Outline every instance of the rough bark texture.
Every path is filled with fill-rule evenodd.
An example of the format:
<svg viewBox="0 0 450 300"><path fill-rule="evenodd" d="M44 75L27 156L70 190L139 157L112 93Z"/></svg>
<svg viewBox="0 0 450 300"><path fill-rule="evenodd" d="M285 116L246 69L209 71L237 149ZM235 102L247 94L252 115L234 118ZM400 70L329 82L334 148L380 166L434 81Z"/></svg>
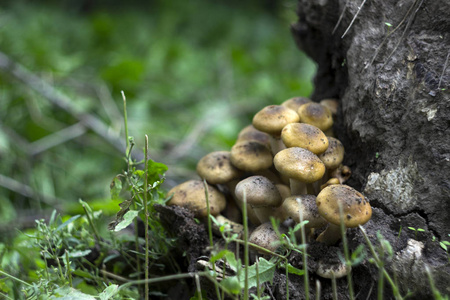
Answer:
<svg viewBox="0 0 450 300"><path fill-rule="evenodd" d="M450 0L372 0L368 1L330 0L300 0L298 12L299 21L292 26L292 32L299 47L318 63L318 73L315 79L316 90L312 96L313 100L334 97L341 101L335 130L338 138L343 141L346 149L345 163L352 168L353 174L350 184L363 191L377 210L378 217L383 215L391 220L383 231L395 237L400 233L410 239L419 239L424 245L424 252L406 260L409 244L403 242L397 252L390 269L398 274L403 291L414 290L418 296L429 294L429 284L424 273L424 263L429 265L441 291L450 295L448 284L450 277L446 252L431 237L449 241L450 226ZM426 230L416 237L409 226Z"/></svg>

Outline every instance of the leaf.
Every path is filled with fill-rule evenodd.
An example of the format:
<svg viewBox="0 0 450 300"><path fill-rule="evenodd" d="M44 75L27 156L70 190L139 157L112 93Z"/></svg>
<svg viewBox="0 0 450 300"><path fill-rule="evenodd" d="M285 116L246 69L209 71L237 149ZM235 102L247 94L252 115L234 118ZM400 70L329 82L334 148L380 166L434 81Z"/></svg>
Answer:
<svg viewBox="0 0 450 300"><path fill-rule="evenodd" d="M164 174L168 169L168 168L165 164L156 162L152 160L149 160L148 163L147 173L148 183L153 186L153 182L154 183L158 181L161 181Z"/></svg>
<svg viewBox="0 0 450 300"><path fill-rule="evenodd" d="M108 224L108 229L110 230L114 230L117 225L122 221L125 214L129 211L129 207L131 206L132 202L131 198L130 200L126 200L119 204L120 208L121 208L119 212L117 212L115 219Z"/></svg>
<svg viewBox="0 0 450 300"><path fill-rule="evenodd" d="M93 251L89 249L87 250L81 250L68 252L68 256L72 258L73 257L83 257L91 253Z"/></svg>
<svg viewBox="0 0 450 300"><path fill-rule="evenodd" d="M287 265L287 270L289 273L301 276L305 274L304 270L299 269L293 266L289 263Z"/></svg>
<svg viewBox="0 0 450 300"><path fill-rule="evenodd" d="M120 198L119 196L121 191L122 191L122 182L119 177L120 176L115 176L110 185L110 190L111 198L112 200L116 200Z"/></svg>
<svg viewBox="0 0 450 300"><path fill-rule="evenodd" d="M115 226L114 231L118 232L119 231L129 226L138 215L139 213L139 211L135 210L129 210L124 216L122 221L121 221Z"/></svg>
<svg viewBox="0 0 450 300"><path fill-rule="evenodd" d="M56 231L58 231L67 226L71 223L78 219L81 215L76 215L72 217L57 227Z"/></svg>
<svg viewBox="0 0 450 300"><path fill-rule="evenodd" d="M228 277L222 280L220 283L225 289L234 294L239 294L242 288L238 279L237 276L231 276L233 277Z"/></svg>
<svg viewBox="0 0 450 300"><path fill-rule="evenodd" d="M55 290L55 294L51 297L48 299L53 299L72 300L95 300L95 297L92 296L81 292L81 291L75 289L67 286L65 286L59 288Z"/></svg>
<svg viewBox="0 0 450 300"><path fill-rule="evenodd" d="M272 282L274 275L276 264L272 263L268 261L261 257L258 264L259 276L259 282L260 284L268 281ZM256 276L256 265L254 264L248 267L248 288L255 287L257 283ZM239 279L242 287L244 287L245 275L244 269L239 273Z"/></svg>
<svg viewBox="0 0 450 300"><path fill-rule="evenodd" d="M112 284L103 290L99 295L100 300L106 300L110 299L118 293L118 290L119 286L115 284Z"/></svg>

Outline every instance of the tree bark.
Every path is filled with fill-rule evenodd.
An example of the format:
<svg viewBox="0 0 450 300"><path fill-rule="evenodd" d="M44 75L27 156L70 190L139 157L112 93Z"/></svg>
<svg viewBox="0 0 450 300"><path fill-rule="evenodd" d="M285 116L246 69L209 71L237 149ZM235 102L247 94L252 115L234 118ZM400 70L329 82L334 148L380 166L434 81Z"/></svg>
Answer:
<svg viewBox="0 0 450 300"><path fill-rule="evenodd" d="M419 290L430 286L424 273L425 264L430 265L440 291L449 295L448 282L450 275L446 253L437 241L450 239L450 58L450 0L299 0L298 13L299 20L291 27L297 46L317 62L318 67L312 99L316 101L332 97L339 99L340 105L335 131L347 150L344 163L352 167L353 175L349 184L363 191L376 209L378 216L373 222L377 222L384 215L394 220L383 224L389 224L392 237L406 235L409 240L418 240L425 246L417 266L404 267L401 256L416 246L403 242L397 253L397 265L390 268L398 274L403 289L417 290L419 296L428 292ZM425 229L417 235L409 227Z"/></svg>

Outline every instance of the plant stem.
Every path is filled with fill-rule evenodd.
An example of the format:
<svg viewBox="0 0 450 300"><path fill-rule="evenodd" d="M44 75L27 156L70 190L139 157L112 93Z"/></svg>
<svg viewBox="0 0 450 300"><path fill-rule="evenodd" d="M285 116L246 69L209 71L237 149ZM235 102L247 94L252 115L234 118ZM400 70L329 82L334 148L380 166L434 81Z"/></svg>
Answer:
<svg viewBox="0 0 450 300"><path fill-rule="evenodd" d="M128 132L127 117L126 100L126 99L123 89L121 92L123 100L124 112L124 126L125 130L126 146L126 156L128 156L129 146L129 139Z"/></svg>
<svg viewBox="0 0 450 300"><path fill-rule="evenodd" d="M333 300L338 300L337 291L336 279L334 274L333 272L331 281L332 283L332 292Z"/></svg>
<svg viewBox="0 0 450 300"><path fill-rule="evenodd" d="M32 287L32 285L22 280L7 273L0 270L0 274L10 278L23 284L29 287Z"/></svg>
<svg viewBox="0 0 450 300"><path fill-rule="evenodd" d="M309 300L309 279L308 275L307 250L306 237L305 230L304 226L301 226L300 231L301 229L301 233L302 243L304 243L304 248L302 252L303 261L304 275L304 279L305 299ZM299 213L299 219L301 225L303 222L303 212L300 208ZM297 201L298 201L301 206L301 200L299 197Z"/></svg>
<svg viewBox="0 0 450 300"><path fill-rule="evenodd" d="M85 203L80 200L80 204L81 204L84 210L88 220L89 224L93 230L94 235L97 241L97 243L100 243L100 238L96 228L94 225L88 210L85 204Z"/></svg>
<svg viewBox="0 0 450 300"><path fill-rule="evenodd" d="M72 281L71 266L70 268L69 255L67 249L65 250L66 266L66 270L68 274L68 278L70 287L73 287Z"/></svg>
<svg viewBox="0 0 450 300"><path fill-rule="evenodd" d="M348 246L347 244L346 233L345 235L346 230L344 222L343 210L342 205L340 202L339 204L340 222L340 226L344 251L344 254L346 266L350 270L347 274L348 287L350 299L353 300L354 298L354 294L352 280L351 263Z"/></svg>
<svg viewBox="0 0 450 300"><path fill-rule="evenodd" d="M148 222L149 218L148 207L148 194L147 196L148 190L148 137L149 136L145 135L145 143L144 154L145 158L144 169L144 198L145 220L144 219L145 225L145 280L149 280L149 243L148 226L149 226ZM145 284L145 299L148 300L149 298L149 285L147 281Z"/></svg>
<svg viewBox="0 0 450 300"><path fill-rule="evenodd" d="M288 274L289 276L288 268L289 270L288 265L288 260L286 257L285 261L285 265L286 265L285 269L286 283L286 300L289 300L289 278ZM306 294L306 291L305 292Z"/></svg>
<svg viewBox="0 0 450 300"><path fill-rule="evenodd" d="M321 285L319 280L316 280L316 293L315 300L320 300L321 292Z"/></svg>
<svg viewBox="0 0 450 300"><path fill-rule="evenodd" d="M244 263L245 267L244 274L244 298L242 299L246 300L249 299L248 288L249 283L248 280L249 255L248 246L249 246L248 239L248 232L247 211L247 205L246 192L244 189L243 200L242 211L243 215L244 235Z"/></svg>
<svg viewBox="0 0 450 300"><path fill-rule="evenodd" d="M359 225L359 228L361 231L365 239L371 253L376 263L377 267L381 266L381 262L374 248L365 231L363 227ZM400 293L397 286L387 272L385 268L382 269L384 276L387 280L391 286L395 298L399 300L402 300L403 298L400 294Z"/></svg>
<svg viewBox="0 0 450 300"><path fill-rule="evenodd" d="M180 279L189 278L193 277L196 274L200 276L206 276L208 275L208 271L202 271L204 272L175 274L156 278L149 279L145 280L146 279L140 280L130 281L120 286L119 289L120 290L133 285L146 284L144 283L152 284L164 281L172 280L176 280Z"/></svg>

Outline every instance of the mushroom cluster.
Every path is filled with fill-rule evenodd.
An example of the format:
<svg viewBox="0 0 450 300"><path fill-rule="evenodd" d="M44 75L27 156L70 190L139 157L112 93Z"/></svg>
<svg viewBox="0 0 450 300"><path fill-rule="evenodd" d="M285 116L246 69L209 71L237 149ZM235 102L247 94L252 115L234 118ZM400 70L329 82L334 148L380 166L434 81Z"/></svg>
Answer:
<svg viewBox="0 0 450 300"><path fill-rule="evenodd" d="M309 237L313 237L315 228L325 228L316 240L332 245L340 239L339 225L343 222L346 227L355 227L368 221L371 216L371 209L367 199L360 193L344 184L351 174L350 168L342 164L344 157L344 146L333 134L332 127L338 104L335 99L324 99L319 104L303 97L295 97L285 101L280 105L268 105L255 114L252 123L239 132L236 142L229 151L215 151L204 156L197 164L197 174L207 182L211 214L220 217L221 222L233 224L242 222L242 216L236 213L236 207L240 209L246 204L248 219L253 228L263 225L267 227L271 216L282 222L292 220L298 223L300 209L304 219L309 221L306 227ZM182 206L193 210L196 216L200 218L205 216L206 204L205 192L198 192L198 188L204 189L202 180L192 180L171 189L168 194L173 195L168 204Z"/></svg>

